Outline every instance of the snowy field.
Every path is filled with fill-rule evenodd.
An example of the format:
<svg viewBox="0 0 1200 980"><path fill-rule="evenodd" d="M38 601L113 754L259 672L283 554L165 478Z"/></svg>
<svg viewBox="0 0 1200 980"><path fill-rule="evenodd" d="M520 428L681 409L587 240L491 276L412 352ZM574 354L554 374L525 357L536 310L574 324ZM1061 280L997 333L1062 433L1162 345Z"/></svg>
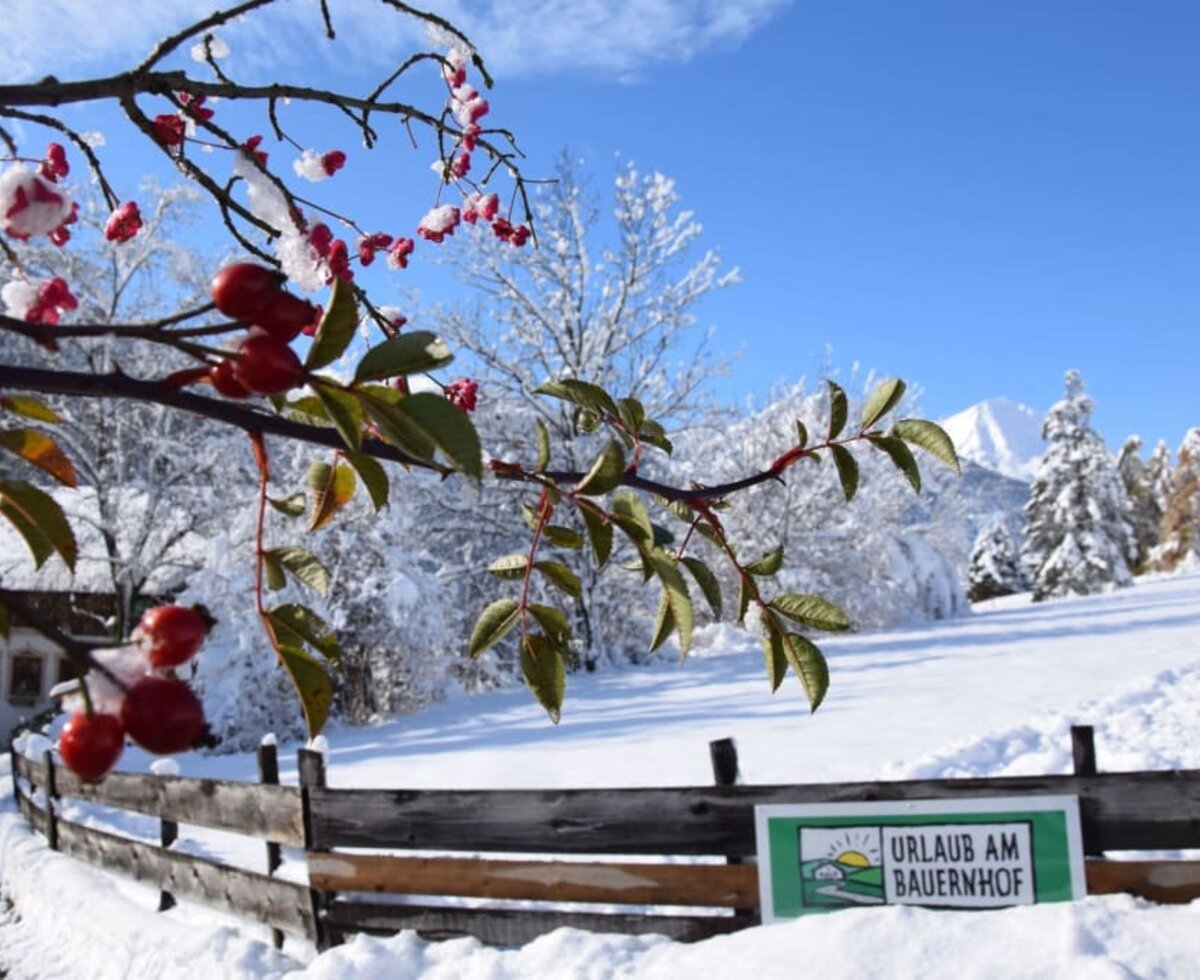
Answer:
<svg viewBox="0 0 1200 980"><path fill-rule="evenodd" d="M727 625L705 630L690 662L570 677L562 725L553 728L523 690L457 698L379 727L329 730L329 782L335 786L450 787L539 787L710 784L707 741L731 735L738 743L744 782L762 783L1067 772L1070 768L1069 725L1093 724L1101 769L1200 768L1200 574L1146 581L1115 594L1030 606L1025 596L985 603L969 617L924 628L829 639L832 684L826 705L810 716L793 678L773 697L768 692L757 644ZM852 910L759 928L694 944L560 930L517 950L492 949L471 940L427 944L410 933L383 940L362 937L320 956L290 939L282 953L272 951L262 930L190 904L156 915L157 892L97 872L47 850L15 814L6 773L0 784L0 975L12 977L370 977L387 978L822 977L1200 977L1200 905L1162 908L1119 895L1076 903L969 914L894 908ZM180 847L262 869L262 845L183 826ZM182 774L253 780L253 758L186 756L179 759ZM124 815L114 824L124 834L156 836L153 820ZM284 782L295 781L295 745L280 747ZM150 758L129 749L121 768L145 772ZM106 825L109 817L75 808L69 815ZM300 877L303 865L292 861L284 873Z"/></svg>

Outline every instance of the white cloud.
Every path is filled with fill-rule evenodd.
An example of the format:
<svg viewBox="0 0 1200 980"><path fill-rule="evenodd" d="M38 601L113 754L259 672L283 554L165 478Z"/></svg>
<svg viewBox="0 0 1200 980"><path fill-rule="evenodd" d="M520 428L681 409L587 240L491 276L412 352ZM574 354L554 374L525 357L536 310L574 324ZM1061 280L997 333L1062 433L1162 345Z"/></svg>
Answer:
<svg viewBox="0 0 1200 980"><path fill-rule="evenodd" d="M430 7L467 31L496 77L528 77L580 72L628 79L656 64L689 61L711 49L737 45L775 16L791 0L445 0ZM3 0L4 13L0 20L0 82L28 80L50 74L66 77L124 69L141 60L162 36L213 10L213 0L176 0L154 3L143 0ZM343 0L332 5L339 44L327 45L321 38L317 4L284 1L266 17L256 14L221 31L232 47L231 70L248 55L256 74L281 61L288 65L344 62L349 50L355 62L379 69L422 35L412 22L374 0Z"/></svg>

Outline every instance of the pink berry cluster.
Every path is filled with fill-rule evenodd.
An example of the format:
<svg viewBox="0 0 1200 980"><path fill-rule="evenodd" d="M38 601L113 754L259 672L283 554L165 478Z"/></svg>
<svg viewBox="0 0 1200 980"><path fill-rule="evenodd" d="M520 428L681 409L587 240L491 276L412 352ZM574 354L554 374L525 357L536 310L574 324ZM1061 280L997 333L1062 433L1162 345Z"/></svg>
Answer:
<svg viewBox="0 0 1200 980"><path fill-rule="evenodd" d="M469 378L463 378L446 386L444 392L446 397L452 405L464 412L469 413L474 411L477 406L478 383Z"/></svg>
<svg viewBox="0 0 1200 980"><path fill-rule="evenodd" d="M466 59L460 51L453 49L445 55L442 73L449 92L448 109L461 129L461 135L446 160L434 165L443 175L444 181L456 183L461 187L471 170L471 154L482 131L478 121L490 111L490 104L467 81ZM497 238L515 247L522 247L530 237L531 231L525 224L513 225L509 218L499 216L499 201L496 194L484 194L476 190L465 189L462 207L437 203L418 223L417 236L435 243L442 243L463 222L474 225L480 219L489 223Z"/></svg>
<svg viewBox="0 0 1200 980"><path fill-rule="evenodd" d="M155 137L163 146L178 152L195 121L209 121L215 113L212 109L205 107L206 97L202 95L194 96L190 92L175 92L176 99L181 105L181 109L176 113L156 115L151 124Z"/></svg>
<svg viewBox="0 0 1200 980"><path fill-rule="evenodd" d="M61 311L69 311L77 308L78 304L66 281L59 277L42 281L38 286L35 300L25 312L24 318L27 322L54 325L59 322Z"/></svg>
<svg viewBox="0 0 1200 980"><path fill-rule="evenodd" d="M94 653L105 666L108 675L90 671L87 682L90 701L74 712L59 735L58 748L64 763L84 781L97 782L114 767L123 752L126 736L154 754L172 754L194 748L205 733L206 723L201 703L186 683L174 676L174 669L187 663L201 648L213 623L206 610L197 606L161 605L144 613L127 646Z"/></svg>
<svg viewBox="0 0 1200 980"><path fill-rule="evenodd" d="M106 240L118 243L124 243L135 237L142 226L142 221L138 206L134 201L128 201L111 214L105 225L104 234Z"/></svg>
<svg viewBox="0 0 1200 980"><path fill-rule="evenodd" d="M45 235L58 247L65 245L71 237L68 226L77 222L78 206L58 182L69 174L70 167L63 146L52 142L34 171L18 159L0 177L0 216L4 233L11 238L23 241Z"/></svg>

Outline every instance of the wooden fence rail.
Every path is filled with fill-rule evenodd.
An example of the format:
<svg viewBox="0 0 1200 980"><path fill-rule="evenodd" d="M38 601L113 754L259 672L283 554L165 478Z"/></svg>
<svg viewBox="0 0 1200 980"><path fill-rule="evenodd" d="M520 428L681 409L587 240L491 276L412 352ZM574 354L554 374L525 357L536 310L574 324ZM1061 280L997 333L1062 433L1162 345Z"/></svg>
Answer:
<svg viewBox="0 0 1200 980"><path fill-rule="evenodd" d="M736 752L730 739L711 744L715 786L665 789L426 791L327 788L323 757L300 751L300 787L280 787L273 745L260 749L260 784L114 773L98 785L84 784L47 755L41 762L13 755L13 778L21 810L53 847L98 866L158 885L165 895L205 902L272 926L277 946L284 930L306 936L323 948L354 932L388 933L411 927L430 939L472 934L484 941L514 946L563 925L603 931L659 933L688 942L759 922L754 817L755 805L935 799L956 800L1029 795L1070 795L1079 797L1089 893L1126 891L1159 901L1184 903L1200 896L1200 861L1111 861L1098 858L1105 851L1200 849L1200 771L1097 773L1090 727L1072 730L1075 775L758 786L738 785ZM59 798L69 797L178 822L245 834L266 842L268 875L231 867L196 856L82 826L59 815ZM307 885L275 879L282 845L305 849ZM31 790L45 792L45 806L36 805Z"/></svg>

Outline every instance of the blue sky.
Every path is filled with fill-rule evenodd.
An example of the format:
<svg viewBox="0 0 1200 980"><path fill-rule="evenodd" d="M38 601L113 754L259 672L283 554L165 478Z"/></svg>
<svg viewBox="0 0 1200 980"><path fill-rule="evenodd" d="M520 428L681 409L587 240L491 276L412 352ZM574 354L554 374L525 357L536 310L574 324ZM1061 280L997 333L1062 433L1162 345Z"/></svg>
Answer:
<svg viewBox="0 0 1200 980"><path fill-rule="evenodd" d="M1108 0L990 3L943 0L844 0L838 3L690 0L465 0L440 5L465 23L497 76L491 120L515 129L529 157L526 172L549 174L562 147L583 159L601 191L622 159L669 174L706 228L704 239L742 272L743 283L706 302L701 317L716 326L719 347L741 353L734 377L720 383L729 398L762 397L774 383L818 377L830 358L844 375L854 363L920 384L924 414L937 418L989 397L1006 396L1043 410L1060 395L1063 370L1078 367L1097 403L1096 424L1112 444L1133 432L1174 445L1200 418L1195 391L1200 355L1200 4L1167 0L1142 5ZM57 4L19 0L0 28L0 79L109 70L142 54L183 8L211 10L212 2L149 6L125 0L99 5L56 1L68 14L49 38L41 28ZM405 39L391 17L385 25L364 0L334 5L343 37L327 52L300 29L317 4L291 0L286 25L231 42L252 73L278 66L336 80L351 62L376 72ZM377 177L396 165L387 194L402 196L408 213L419 216L428 201L425 153L399 164L382 157L359 172ZM445 278L414 271L411 280L430 299L450 299ZM380 193L361 178L339 189L360 212ZM333 145L350 137L327 120L310 128ZM119 137L109 134L117 159L128 152Z"/></svg>

